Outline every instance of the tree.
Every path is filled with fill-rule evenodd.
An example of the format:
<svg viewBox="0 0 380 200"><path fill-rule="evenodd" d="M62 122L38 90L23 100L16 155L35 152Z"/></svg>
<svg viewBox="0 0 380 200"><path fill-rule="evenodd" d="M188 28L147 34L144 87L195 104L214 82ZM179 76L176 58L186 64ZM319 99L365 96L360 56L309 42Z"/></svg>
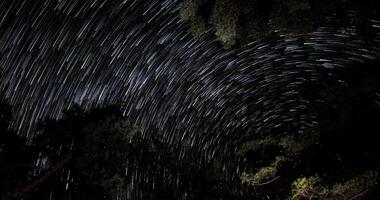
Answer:
<svg viewBox="0 0 380 200"><path fill-rule="evenodd" d="M329 23L335 28L356 26L362 31L368 31L370 27L368 20L377 15L375 1L371 0L362 1L354 0L323 0L319 1L309 0L185 0L181 1L180 14L182 20L189 23L190 27L190 32L197 38L208 30L212 30L215 37L227 48L234 46L247 44L263 37L275 31L279 31L282 34L302 34L310 32L320 25L325 25ZM349 16L352 9L359 12L354 24Z"/></svg>
<svg viewBox="0 0 380 200"><path fill-rule="evenodd" d="M119 199L115 195L124 196L123 192L125 180L124 173L128 144L136 130L132 124L122 116L119 109L113 106L102 109L95 109L88 113L81 110L78 106L66 111L62 120L54 120L48 119L41 123L38 134L30 145L26 145L25 140L7 129L11 118L11 107L1 102L0 111L0 123L1 127L0 142L0 176L1 180L0 195L5 199L47 199L53 196L57 199L81 199L85 198L96 199Z"/></svg>
<svg viewBox="0 0 380 200"><path fill-rule="evenodd" d="M124 197L125 173L124 173L126 165L125 161L128 154L128 145L133 135L137 130L127 119L122 116L120 110L115 107L108 107L101 109L95 109L89 112L82 111L77 105L72 109L65 111L63 119L59 120L53 120L49 119L41 123L39 134L34 140L34 147L39 150L39 159L46 159L50 164L44 168L50 169L57 166L56 163L62 163L57 171L32 191L29 195L31 199L38 198L44 199L52 195L57 199L82 199L86 198L95 199L121 199L118 197ZM29 196L25 196L27 200Z"/></svg>
<svg viewBox="0 0 380 200"><path fill-rule="evenodd" d="M178 159L174 149L168 144L161 141L153 135L148 137L143 137L137 128L128 117L124 117L118 106L110 106L102 108L98 108L85 112L79 106L75 106L65 111L62 119L57 120L47 119L40 123L37 134L31 144L25 147L33 153L27 155L31 163L28 173L22 177L28 177L21 180L16 184L7 185L1 193L5 199L59 199L63 200L70 199L126 199L128 195L132 198L176 200L184 198L184 194L187 199L236 199L232 191L232 183L226 181L225 176L219 167L213 163L204 163L200 164L190 159ZM5 184L17 177L20 170L16 169L14 174L4 177ZM134 176L140 176L140 181L136 182ZM143 195L134 197L134 193ZM12 145L8 140L6 145ZM146 184L145 179L150 181Z"/></svg>
<svg viewBox="0 0 380 200"><path fill-rule="evenodd" d="M379 96L380 86L380 78L379 63L375 62L365 65L351 66L343 71L338 71L335 77L325 76L330 77L318 83L306 84L304 90L304 95L311 103L310 111L316 115L319 125L299 134L296 127L292 125L267 130L260 136L247 136L238 143L237 155L247 160L247 169L241 175L241 181L255 189L263 199L268 195L282 199L293 199L297 200L304 199L326 199L330 200L347 199L379 199L379 188L380 154L376 138L380 130L378 123L380 112Z"/></svg>
<svg viewBox="0 0 380 200"><path fill-rule="evenodd" d="M6 194L23 183L29 181L28 177L32 168L32 158L30 149L28 149L25 139L17 135L16 133L9 129L10 123L11 118L12 120L12 107L4 100L0 100L0 181L0 199L5 198Z"/></svg>

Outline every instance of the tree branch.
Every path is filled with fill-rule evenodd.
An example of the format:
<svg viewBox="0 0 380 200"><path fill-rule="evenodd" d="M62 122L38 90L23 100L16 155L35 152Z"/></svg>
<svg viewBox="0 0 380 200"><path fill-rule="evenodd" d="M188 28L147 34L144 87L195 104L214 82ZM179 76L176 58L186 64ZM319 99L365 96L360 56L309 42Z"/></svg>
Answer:
<svg viewBox="0 0 380 200"><path fill-rule="evenodd" d="M368 190L368 189L365 190L357 194L352 196L353 197L351 197L346 200L353 200L359 197L364 195Z"/></svg>
<svg viewBox="0 0 380 200"><path fill-rule="evenodd" d="M19 199L27 193L31 192L34 189L42 183L49 179L55 173L61 169L67 162L71 160L72 156L70 155L69 154L66 158L58 162L53 166L51 167L43 174L35 180L28 184L22 187L16 189L8 195L10 199Z"/></svg>
<svg viewBox="0 0 380 200"><path fill-rule="evenodd" d="M253 183L252 186L261 186L269 184L275 181L281 177L279 176L276 177L268 181L261 183Z"/></svg>

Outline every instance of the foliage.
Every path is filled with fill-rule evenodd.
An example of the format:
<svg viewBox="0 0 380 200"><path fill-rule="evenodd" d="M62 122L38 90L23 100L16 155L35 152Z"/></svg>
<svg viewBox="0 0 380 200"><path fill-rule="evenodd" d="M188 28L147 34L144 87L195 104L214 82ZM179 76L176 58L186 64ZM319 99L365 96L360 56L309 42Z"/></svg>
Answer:
<svg viewBox="0 0 380 200"><path fill-rule="evenodd" d="M339 182L332 186L322 185L322 181L319 176L303 177L299 178L295 180L292 184L292 192L291 199L297 200L306 199L327 199L331 200L350 199L359 199L365 196L367 192L377 184L376 181L378 173L374 171L369 171L358 175L350 179L343 182Z"/></svg>
<svg viewBox="0 0 380 200"><path fill-rule="evenodd" d="M245 136L237 144L236 155L246 160L246 169L241 175L242 183L254 188L258 194L259 199L265 199L266 197L284 199L325 199L329 200L352 199L376 199L379 195L379 187L380 153L377 148L376 133L380 131L377 120L380 115L379 97L380 85L380 72L378 68L379 64L375 62L367 65L351 66L343 71L338 71L335 76L317 83L304 84L304 97L311 103L309 112L318 117L318 126L299 132L296 125L292 124L275 129L269 127L264 134L249 138Z"/></svg>
<svg viewBox="0 0 380 200"><path fill-rule="evenodd" d="M6 152L12 153L12 157L18 158L27 151L32 152L26 155L29 160L29 168L24 169L26 173L18 168L8 175L0 171L2 180L1 191L2 199L23 199L27 200L40 199L122 199L127 199L128 193L141 192L143 199L163 199L167 200L184 198L185 193L187 199L234 199L231 188L233 183L227 182L225 176L220 167L212 163L198 163L188 159L179 160L175 150L165 143L152 136L143 138L139 130L129 119L121 114L119 107L115 106L99 108L86 112L77 106L65 111L62 119L58 120L47 119L39 124L38 134L29 146L21 145L8 139L2 141L5 146L15 147ZM143 182L133 182L137 173L143 179L154 181L154 185ZM135 184L139 191L126 190ZM6 158L5 153L1 151L0 161ZM14 135L14 139L20 139L18 135ZM4 166L12 164L8 161ZM9 120L9 116L3 118ZM20 146L23 151L19 151Z"/></svg>
<svg viewBox="0 0 380 200"><path fill-rule="evenodd" d="M0 187L0 196L4 199L22 198L27 199L45 199L49 198L62 199L124 199L120 196L125 196L125 186L126 182L125 171L126 165L125 161L128 154L128 144L137 130L129 121L122 116L119 108L110 106L102 109L95 109L90 112L84 112L77 106L65 111L63 119L59 120L48 119L41 123L37 137L28 146L24 139L7 129L11 118L11 107L1 102L0 110L1 116L0 139Z"/></svg>
<svg viewBox="0 0 380 200"><path fill-rule="evenodd" d="M280 177L278 176L277 176L279 168L281 167L281 163L284 161L284 157L276 157L276 159L271 165L259 168L254 174L251 174L243 172L241 176L241 180L243 184L246 184L254 186L261 185L269 184L269 183L274 181Z"/></svg>
<svg viewBox="0 0 380 200"><path fill-rule="evenodd" d="M316 116L318 126L301 129L294 123L263 129L263 134L252 136L248 134L236 139L236 156L243 162L235 164L243 169L238 171L239 177L227 170L223 162L206 162L193 155L179 156L182 147L159 140L154 129L144 136L131 118L122 115L119 107L113 106L86 111L77 106L65 111L62 119L58 120L47 119L41 123L36 137L27 146L24 139L8 129L11 117L11 107L5 103L0 103L0 195L4 200L11 197L22 198L26 200L43 199L55 199L59 200L74 199L127 199L128 195L135 194L141 199L163 199L167 200L184 199L210 200L225 199L269 199L321 199L325 200L356 199L378 199L380 189L379 185L380 155L376 138L379 131L378 120L380 113L380 79L379 62L368 65L352 66L343 71L335 71L335 77L325 76L326 80L304 84L303 98L310 102L309 112ZM329 73L332 71L323 71L320 73Z"/></svg>
<svg viewBox="0 0 380 200"><path fill-rule="evenodd" d="M0 198L2 199L6 193L11 191L14 188L27 181L32 167L32 161L31 150L26 145L26 140L15 133L11 130L9 130L10 120L12 117L12 107L5 102L4 100L0 100Z"/></svg>
<svg viewBox="0 0 380 200"><path fill-rule="evenodd" d="M237 26L239 15L239 11L236 4L229 2L231 1L225 0L219 0L215 2L210 19L209 23L215 28L215 35L224 45L224 46L228 48L236 44L236 40L238 36L237 34L238 34Z"/></svg>
<svg viewBox="0 0 380 200"><path fill-rule="evenodd" d="M359 198L365 195L366 192L369 192L370 189L374 187L377 183L378 172L376 171L367 171L341 183L338 183L332 186L329 190L329 195L328 193L329 198L334 199L341 199L343 196L343 199L354 199L354 197Z"/></svg>
<svg viewBox="0 0 380 200"><path fill-rule="evenodd" d="M263 37L275 31L279 31L282 34L302 34L310 32L316 27L322 24L333 23L333 26L352 26L361 27L362 32L369 27L366 21L371 17L375 6L374 1L368 0L364 2L355 0L347 0L349 1L337 0L330 1L324 0L319 1L305 0L182 0L180 8L180 16L183 21L189 22L190 26L190 32L197 38L208 30L212 29L216 39L220 41L226 49L238 45L243 45ZM358 17L357 24L350 24L349 14L350 10L355 10L359 12ZM331 21L333 15L335 20Z"/></svg>
<svg viewBox="0 0 380 200"><path fill-rule="evenodd" d="M292 184L292 192L291 199L297 200L300 199L310 199L308 200L315 199L319 199L326 195L326 189L322 187L319 185L321 181L319 177L315 176L314 176L306 178L304 177L296 179Z"/></svg>
<svg viewBox="0 0 380 200"><path fill-rule="evenodd" d="M70 161L55 177L51 178L40 187L40 193L35 195L48 195L43 193L50 190L54 191L55 198L66 199L64 198L81 199L87 198L96 199L120 199L119 196L125 193L124 187L126 183L125 171L126 165L125 161L128 154L128 146L133 136L137 131L133 124L123 117L120 110L116 107L108 107L101 109L95 109L89 112L82 111L79 107L75 107L65 112L63 119L59 120L47 120L40 125L40 133L34 141L35 144L41 151L40 155L46 156L51 163L55 163L69 155L73 156ZM68 177L68 179L62 181L62 177Z"/></svg>

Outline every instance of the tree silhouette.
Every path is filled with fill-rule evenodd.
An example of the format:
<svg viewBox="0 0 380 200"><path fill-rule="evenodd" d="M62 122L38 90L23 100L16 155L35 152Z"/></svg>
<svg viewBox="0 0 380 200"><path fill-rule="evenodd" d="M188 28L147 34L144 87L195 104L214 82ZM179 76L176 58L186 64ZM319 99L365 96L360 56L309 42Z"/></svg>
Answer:
<svg viewBox="0 0 380 200"><path fill-rule="evenodd" d="M32 168L32 163L33 159L31 151L27 147L25 139L17 135L16 133L9 129L10 123L11 118L12 120L12 107L4 100L0 100L0 181L0 197L5 198L6 193L11 192L11 190L18 187L29 180L29 176Z"/></svg>

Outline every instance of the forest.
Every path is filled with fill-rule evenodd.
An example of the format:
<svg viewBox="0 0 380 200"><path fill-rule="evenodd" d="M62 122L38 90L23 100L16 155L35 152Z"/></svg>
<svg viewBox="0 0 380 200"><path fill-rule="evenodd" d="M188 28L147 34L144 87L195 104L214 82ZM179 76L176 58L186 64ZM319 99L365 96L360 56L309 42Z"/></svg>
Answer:
<svg viewBox="0 0 380 200"><path fill-rule="evenodd" d="M367 37L371 35L370 28L368 20L378 15L379 8L375 1L371 0L357 1L359 0L322 0L318 1L310 0L183 0L181 3L180 15L182 20L188 22L190 26L190 31L194 37L199 37L204 33L211 31L215 38L222 43L225 48L229 48L244 45L267 36L275 32L284 35L304 35L313 31L320 26L331 26L335 28L348 27L354 27ZM351 15L356 16L353 21Z"/></svg>
<svg viewBox="0 0 380 200"><path fill-rule="evenodd" d="M380 155L376 138L379 132L378 119L380 115L379 100L380 79L379 62L364 67L370 71L362 72L362 66L357 66L341 75L346 79L348 86L342 85L333 80L326 80L323 85L305 84L305 91L313 91L319 94L309 94L310 101L314 102L309 112L317 113L319 126L301 134L292 127L277 129L270 129L264 134L256 136L245 134L235 138L230 150L237 157L235 167L244 166L244 171L235 173L223 170L224 163L188 158L181 159L176 154L177 149L155 137L155 135L143 136L133 117L123 116L121 104L85 111L76 105L63 112L63 118L58 120L46 119L39 123L35 137L28 140L8 129L12 113L10 104L3 100L1 104L0 114L1 136L0 163L1 193L2 199L128 199L127 193L134 192L136 185L129 190L129 185L138 184L142 199L181 199L185 193L187 199L231 199L242 198L239 192L244 191L244 198L252 198L263 199L267 197L281 199L375 199L380 195L379 179ZM135 178L144 178L155 183L146 186Z"/></svg>
<svg viewBox="0 0 380 200"><path fill-rule="evenodd" d="M36 4L27 0L3 1L0 5L0 200L7 200L226 200L380 200L380 151L378 142L380 110L380 9L374 0L240 0L124 1L52 1L38 0Z"/></svg>

